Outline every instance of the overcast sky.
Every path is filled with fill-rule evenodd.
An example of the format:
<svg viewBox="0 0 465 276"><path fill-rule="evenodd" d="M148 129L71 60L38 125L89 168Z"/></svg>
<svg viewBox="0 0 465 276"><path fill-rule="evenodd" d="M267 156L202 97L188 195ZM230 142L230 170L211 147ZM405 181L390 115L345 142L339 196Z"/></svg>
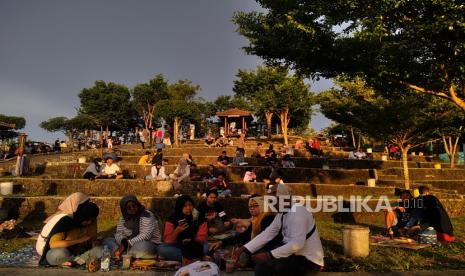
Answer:
<svg viewBox="0 0 465 276"><path fill-rule="evenodd" d="M162 73L172 82L182 79L189 79L203 87L200 96L210 100L225 94L232 94L232 84L238 69L253 69L262 62L257 57L246 55L240 47L247 46L247 40L236 33L231 19L234 12L258 10L259 6L252 0L168 0L164 1L148 0L83 0L75 1L55 0L31 1L15 0L0 0L0 113L25 117L27 122L26 130L31 140L53 140L61 135L48 133L37 126L40 122L56 116L74 116L79 105L78 94L82 88L92 86L95 80L118 82L131 87L138 83L146 82L156 74ZM327 126L328 120L319 115L312 119L312 126L317 129ZM315 91L326 89L331 84L327 81L312 86Z"/></svg>

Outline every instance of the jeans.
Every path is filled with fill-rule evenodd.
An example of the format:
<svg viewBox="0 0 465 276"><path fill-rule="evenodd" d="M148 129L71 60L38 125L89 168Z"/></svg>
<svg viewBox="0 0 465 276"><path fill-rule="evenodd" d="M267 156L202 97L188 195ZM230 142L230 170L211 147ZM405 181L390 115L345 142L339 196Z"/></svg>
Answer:
<svg viewBox="0 0 465 276"><path fill-rule="evenodd" d="M163 258L168 260L172 260L182 262L182 245L178 243L174 244L173 244L161 243L158 248L158 252L159 256ZM204 243L203 246L204 254L208 254L208 243Z"/></svg>
<svg viewBox="0 0 465 276"><path fill-rule="evenodd" d="M51 249L47 252L46 259L49 264L55 266L63 264L65 262L74 260L75 257L72 254L67 248L53 248L55 249ZM83 260L82 261L86 262L88 260L89 254L92 258L97 259L101 258L102 254L103 248L102 246L96 246L89 250L78 256L76 256Z"/></svg>
<svg viewBox="0 0 465 276"><path fill-rule="evenodd" d="M143 259L149 259L157 257L158 245L152 242L148 241L140 241L138 242L137 242L129 249L128 254L133 256L134 258ZM114 238L107 238L102 241L103 245L107 245L113 257L114 257L114 253L119 246Z"/></svg>

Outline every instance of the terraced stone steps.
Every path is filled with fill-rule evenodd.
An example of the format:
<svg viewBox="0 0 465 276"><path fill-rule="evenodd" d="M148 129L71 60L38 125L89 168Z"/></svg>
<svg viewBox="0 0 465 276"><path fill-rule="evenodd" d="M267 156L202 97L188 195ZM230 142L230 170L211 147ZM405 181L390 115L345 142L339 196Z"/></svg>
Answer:
<svg viewBox="0 0 465 276"><path fill-rule="evenodd" d="M98 180L92 181L81 179L14 178L8 179L14 182L14 190L15 194L32 196L57 195L68 195L76 191L80 191L93 196L123 196L129 193L142 196L156 196L161 197L173 195L172 184L168 181L147 181L135 179L131 180ZM325 195L340 196L348 199L351 195L358 196L365 196L370 195L376 197L383 196L394 197L395 187L371 187L356 185L319 184L303 183L287 183L286 185L293 195L308 196L316 197ZM233 196L239 196L243 194L265 194L265 183L231 183L231 187ZM197 195L198 190L202 192L206 190L207 186L204 182L199 181L195 182L183 183L183 194Z"/></svg>
<svg viewBox="0 0 465 276"><path fill-rule="evenodd" d="M0 197L0 203L5 211L6 209L10 217L31 220L43 220L49 215L55 212L59 204L63 201L65 197L59 196L43 196L39 197ZM382 219L384 216L384 211L367 213L362 210L362 212L345 212L341 213L335 212L325 212L319 211L313 213L317 219L336 220L342 220L346 219L360 223L366 223L374 219ZM176 199L164 197L139 197L141 203L154 212L159 218L165 219L172 214ZM120 215L119 205L120 197L91 197L94 202L100 207L100 213L99 218L104 219L118 219ZM247 199L232 197L234 198L219 199L226 211L231 217L249 217L247 205ZM451 217L464 215L465 205L465 200L445 199L441 201ZM366 203L374 211L379 200L375 198ZM335 203L350 209L350 205L346 202ZM312 200L311 205L314 210L317 206L317 200ZM201 199L194 199L198 203ZM392 205L397 201L391 201Z"/></svg>

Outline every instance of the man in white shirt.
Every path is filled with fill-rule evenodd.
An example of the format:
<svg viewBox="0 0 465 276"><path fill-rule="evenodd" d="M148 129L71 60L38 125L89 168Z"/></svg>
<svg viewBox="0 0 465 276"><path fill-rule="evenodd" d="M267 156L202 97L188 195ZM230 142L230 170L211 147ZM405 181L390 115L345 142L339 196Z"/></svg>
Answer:
<svg viewBox="0 0 465 276"><path fill-rule="evenodd" d="M102 166L101 171L100 178L118 179L122 179L124 177L121 170L118 165L117 165L113 163L113 159L111 157L107 157L105 160L105 164Z"/></svg>
<svg viewBox="0 0 465 276"><path fill-rule="evenodd" d="M294 205L288 213L278 213L270 226L252 240L238 250L235 255L236 259L242 252L247 251L253 254L252 258L257 264L255 268L255 275L306 275L320 271L324 264L324 254L319 234L312 215L304 206L298 205ZM271 251L256 253L267 243L280 233L283 235L283 245Z"/></svg>
<svg viewBox="0 0 465 276"><path fill-rule="evenodd" d="M201 260L204 256L203 250L203 246L199 243L194 241L190 241L183 244L182 251L182 267L176 272L175 276L216 276L220 275L218 266L214 262L202 261Z"/></svg>

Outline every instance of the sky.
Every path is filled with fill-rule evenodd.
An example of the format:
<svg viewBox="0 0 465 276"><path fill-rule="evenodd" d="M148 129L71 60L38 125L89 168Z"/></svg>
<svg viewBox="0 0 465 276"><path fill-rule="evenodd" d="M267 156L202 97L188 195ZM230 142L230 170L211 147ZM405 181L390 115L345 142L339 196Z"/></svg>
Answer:
<svg viewBox="0 0 465 276"><path fill-rule="evenodd" d="M237 33L231 19L235 11L248 11L261 10L254 0L164 0L81 0L77 1L65 0L26 1L22 0L0 0L0 113L12 116L22 116L27 119L25 131L33 141L51 141L63 136L57 133L49 133L39 127L39 123L52 117L61 116L74 117L79 103L78 94L82 88L91 87L96 80L112 81L132 87L136 84L146 82L160 72L172 83L180 79L188 79L202 87L199 96L211 101L220 95L231 95L235 75L239 69L253 69L262 62L258 57L246 54L241 48L248 45L248 41ZM328 125L329 121L320 114L313 117L311 125L318 130ZM321 91L331 86L330 81L324 80L311 86L313 91Z"/></svg>

